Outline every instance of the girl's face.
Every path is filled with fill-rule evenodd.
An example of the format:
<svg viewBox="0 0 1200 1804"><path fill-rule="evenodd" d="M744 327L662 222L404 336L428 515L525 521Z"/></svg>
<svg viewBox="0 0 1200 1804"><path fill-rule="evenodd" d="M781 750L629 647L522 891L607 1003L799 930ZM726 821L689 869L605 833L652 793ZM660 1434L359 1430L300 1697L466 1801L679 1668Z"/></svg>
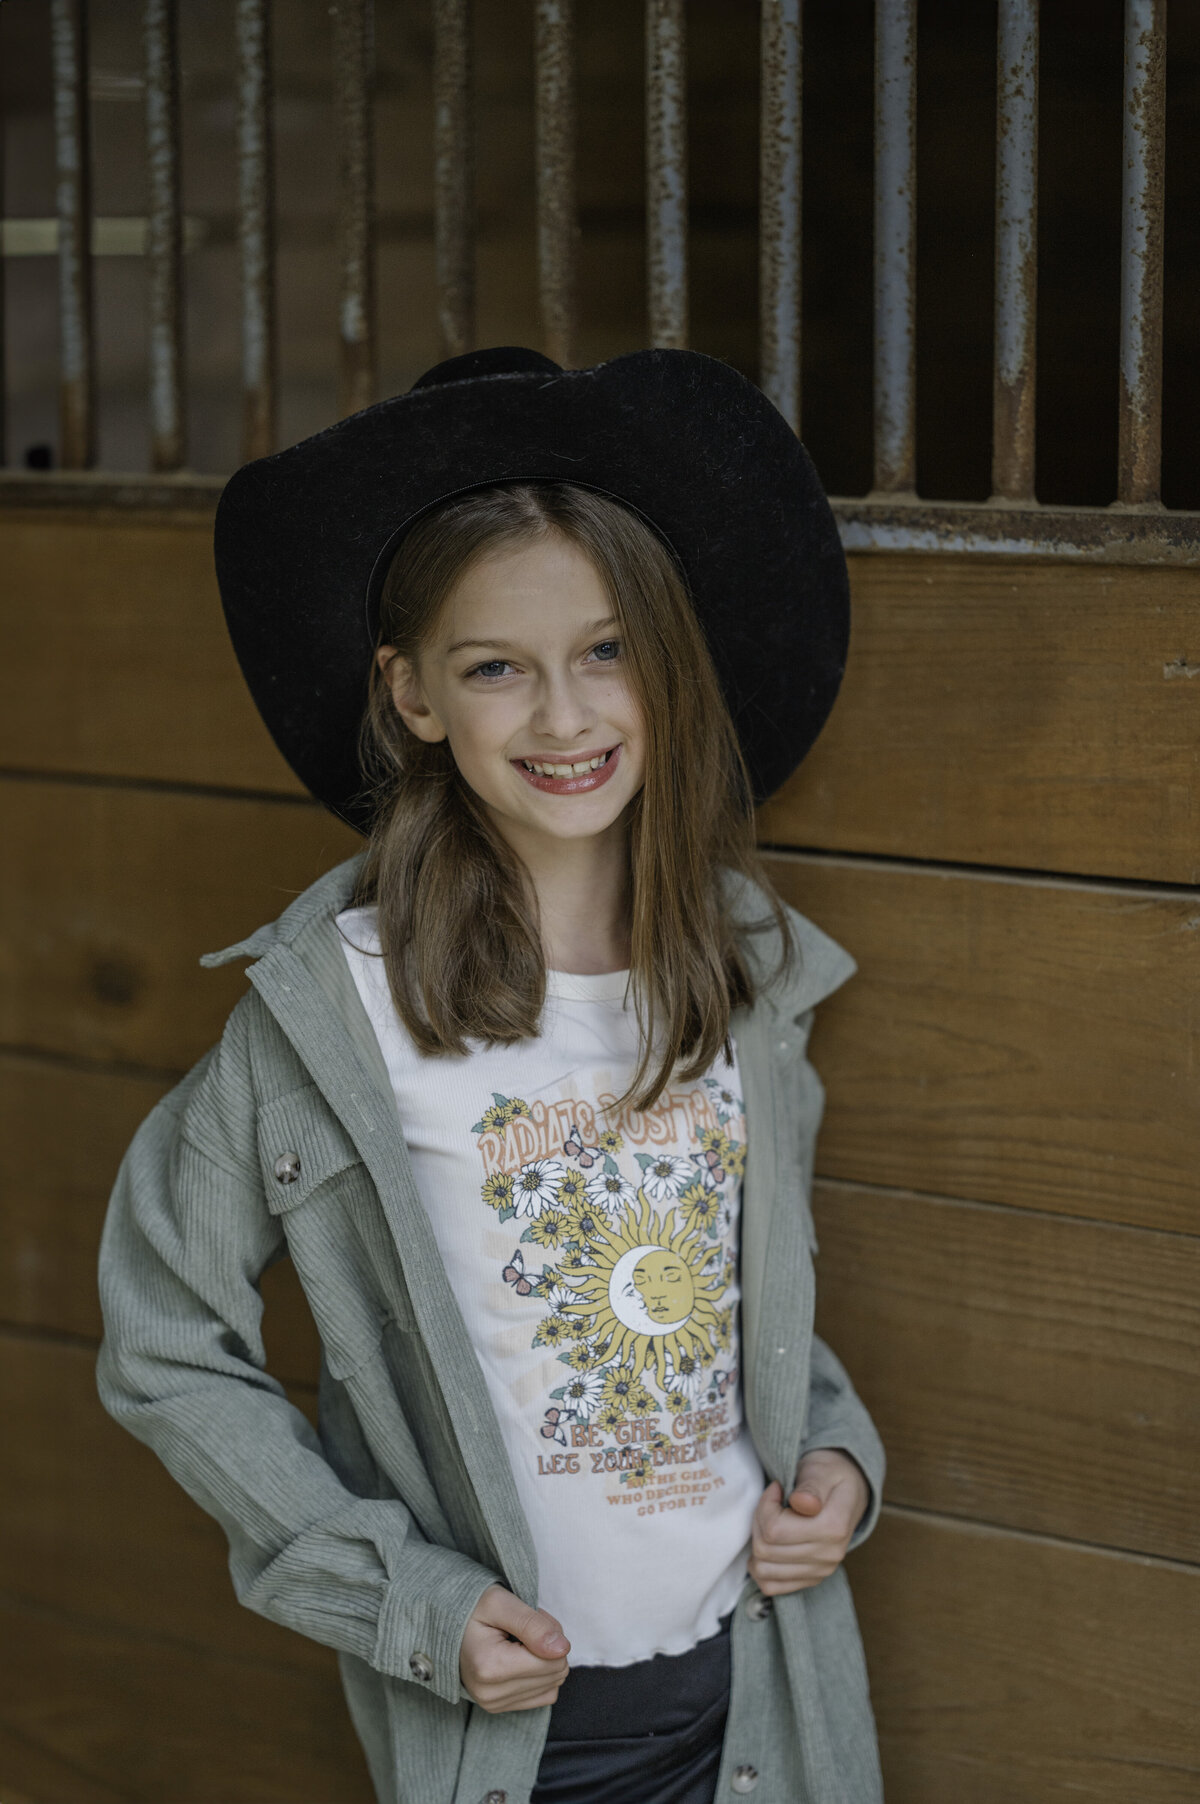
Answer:
<svg viewBox="0 0 1200 1804"><path fill-rule="evenodd" d="M644 781L645 737L640 707L631 687L624 646L607 592L591 560L567 538L552 532L535 541L500 551L475 562L451 591L416 665L383 646L378 656L397 708L411 731L428 743L448 739L457 767L515 850L545 851L547 842L591 838L615 828Z"/></svg>

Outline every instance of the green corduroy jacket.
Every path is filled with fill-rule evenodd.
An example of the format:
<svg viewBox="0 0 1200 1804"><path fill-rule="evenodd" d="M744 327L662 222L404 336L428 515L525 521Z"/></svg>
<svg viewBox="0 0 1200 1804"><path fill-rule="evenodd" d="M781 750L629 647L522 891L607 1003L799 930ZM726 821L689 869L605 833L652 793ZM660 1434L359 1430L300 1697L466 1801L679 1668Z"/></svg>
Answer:
<svg viewBox="0 0 1200 1804"><path fill-rule="evenodd" d="M333 920L352 898L359 860L350 860L313 885L274 923L205 963L250 957L249 986L216 1046L148 1117L127 1154L114 1189L99 1256L105 1334L98 1362L99 1393L108 1412L148 1446L228 1535L232 1581L242 1604L337 1649L346 1696L381 1804L527 1804L545 1739L549 1710L487 1714L460 1687L459 1652L463 1629L484 1589L497 1581L536 1604L537 1559L488 1392L414 1182L383 1061L344 959ZM814 1006L855 971L854 959L804 917L792 914L800 958L731 1022L746 1104L748 1152L742 1210L742 1357L746 1421L766 1474L789 1486L802 1453L817 1446L847 1449L867 1474L872 1500L851 1545L871 1532L879 1511L885 1461L877 1433L837 1359L813 1332L815 1242L808 1197L824 1091L805 1054ZM733 1682L718 1798L753 1794L757 1804L876 1804L882 1793L864 1660L846 1575L842 1569L818 1586L776 1600L767 1612L749 1579L733 1618ZM266 1369L259 1278L285 1252L292 1257L322 1339L318 1434ZM747 939L759 972L774 968L774 928ZM273 1173L284 1152L299 1156L299 1176L284 1186ZM741 890L743 919L762 918L761 898Z"/></svg>

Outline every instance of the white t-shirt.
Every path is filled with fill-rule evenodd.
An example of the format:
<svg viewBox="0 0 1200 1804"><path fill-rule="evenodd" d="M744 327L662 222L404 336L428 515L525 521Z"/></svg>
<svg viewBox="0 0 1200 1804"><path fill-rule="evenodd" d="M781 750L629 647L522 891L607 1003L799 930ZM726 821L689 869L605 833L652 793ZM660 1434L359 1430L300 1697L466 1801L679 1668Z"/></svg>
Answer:
<svg viewBox="0 0 1200 1804"><path fill-rule="evenodd" d="M510 1047L475 1045L468 1056L423 1057L412 1044L390 997L372 909L339 915L345 953L389 1072L418 1188L491 1395L538 1556L541 1605L563 1623L575 1664L621 1665L690 1649L734 1606L744 1580L753 1512L765 1481L741 1411L737 1260L745 1120L737 1069L720 1056L704 1078L669 1085L650 1112L613 1108L635 1069L639 1033L624 973L584 976L550 971L541 1034Z"/></svg>

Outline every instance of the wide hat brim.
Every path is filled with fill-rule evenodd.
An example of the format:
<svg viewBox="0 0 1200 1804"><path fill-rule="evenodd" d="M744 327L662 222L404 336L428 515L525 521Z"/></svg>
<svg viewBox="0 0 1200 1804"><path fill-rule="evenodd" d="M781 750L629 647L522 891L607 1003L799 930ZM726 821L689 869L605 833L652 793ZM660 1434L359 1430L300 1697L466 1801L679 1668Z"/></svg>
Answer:
<svg viewBox="0 0 1200 1804"><path fill-rule="evenodd" d="M831 710L844 670L849 634L848 573L833 515L805 448L761 391L728 365L693 351L643 350L590 369L565 371L533 351L492 349L440 364L411 391L368 408L293 446L244 466L228 481L217 508L214 545L217 576L232 642L255 703L283 756L311 793L360 831L370 826L357 748L376 636L378 594L391 557L409 526L438 502L473 488L525 480L565 481L607 493L639 512L672 548L687 583L741 742L757 800L775 791L803 760Z"/></svg>

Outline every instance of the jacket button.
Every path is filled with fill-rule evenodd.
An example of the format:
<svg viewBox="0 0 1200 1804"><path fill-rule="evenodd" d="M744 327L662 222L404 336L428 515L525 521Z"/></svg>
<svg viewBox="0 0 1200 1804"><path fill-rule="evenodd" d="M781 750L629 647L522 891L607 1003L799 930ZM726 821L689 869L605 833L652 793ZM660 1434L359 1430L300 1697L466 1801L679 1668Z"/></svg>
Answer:
<svg viewBox="0 0 1200 1804"><path fill-rule="evenodd" d="M417 1652L412 1655L409 1660L409 1669L414 1678L423 1682L429 1682L433 1677L433 1666L427 1655Z"/></svg>
<svg viewBox="0 0 1200 1804"><path fill-rule="evenodd" d="M743 1795L752 1792L758 1784L759 1775L756 1769L751 1765L741 1765L735 1769L731 1781L731 1788L736 1794Z"/></svg>
<svg viewBox="0 0 1200 1804"><path fill-rule="evenodd" d="M760 1623L771 1615L773 1608L773 1602L771 1598L761 1595L757 1595L750 1598L746 1605L746 1613L750 1620Z"/></svg>
<svg viewBox="0 0 1200 1804"><path fill-rule="evenodd" d="M276 1181L282 1185L288 1185L297 1181L301 1173L301 1158L295 1151L289 1151L280 1155L274 1163L273 1172Z"/></svg>
<svg viewBox="0 0 1200 1804"><path fill-rule="evenodd" d="M487 1792L483 1800L483 1804L507 1804L507 1794L506 1790L494 1789Z"/></svg>

